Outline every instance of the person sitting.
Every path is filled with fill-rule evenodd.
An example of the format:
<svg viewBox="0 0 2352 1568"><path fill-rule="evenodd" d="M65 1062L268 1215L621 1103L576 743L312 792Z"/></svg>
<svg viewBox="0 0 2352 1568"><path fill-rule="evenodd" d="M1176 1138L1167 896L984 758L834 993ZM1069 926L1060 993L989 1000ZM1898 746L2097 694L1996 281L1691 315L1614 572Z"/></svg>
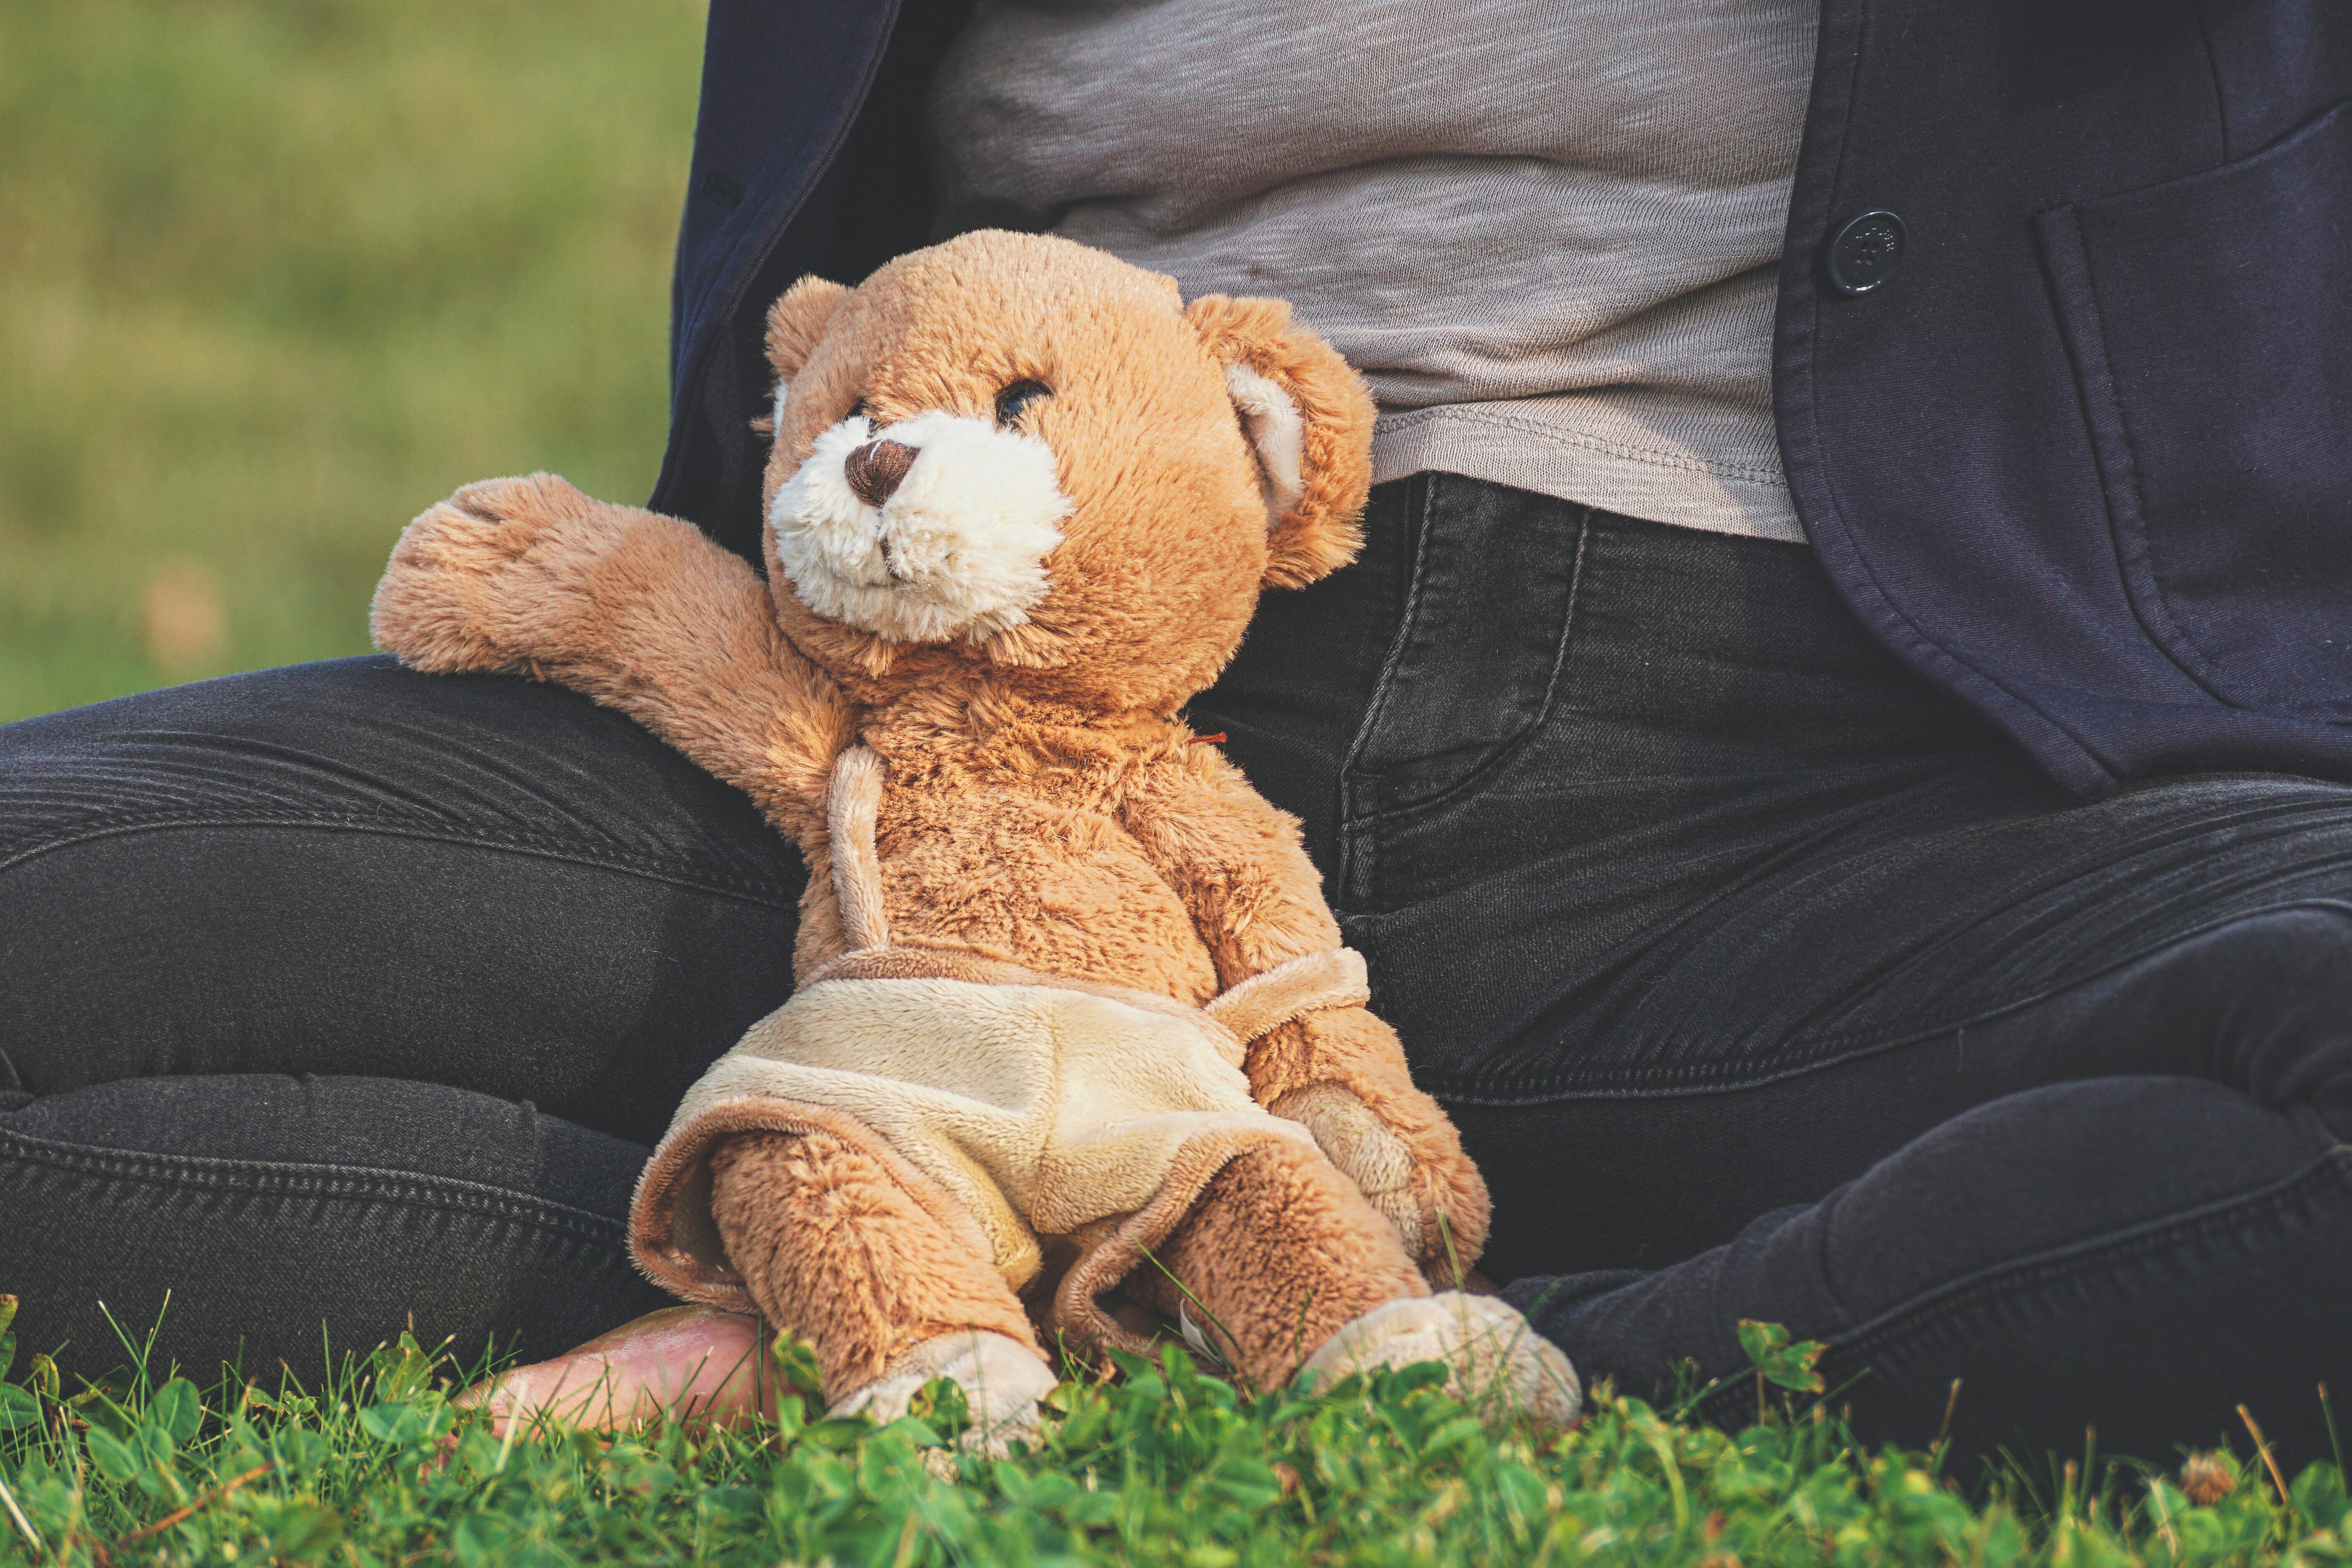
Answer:
<svg viewBox="0 0 2352 1568"><path fill-rule="evenodd" d="M1235 662L1191 714L1305 830L1349 944L1495 1194L1487 1269L1585 1377L1646 1393L1695 1365L1719 1420L1750 1409L1741 1320L1817 1339L1858 1434L1979 1454L2102 1446L2147 1457L2231 1432L2244 1403L2291 1459L2326 1451L2316 1383L2352 1377L2352 12L2301 0L2157 11L2068 0L2030 10L1933 0L1502 0L1465 17L1429 4L715 1L679 257L671 442L653 505L756 557L763 308L803 272L854 281L892 254L978 226L1062 233L1207 291L1282 296L1365 374L1382 405L1361 561L1265 608ZM0 1278L26 1300L17 1333L96 1372L114 1343L93 1303L140 1321L171 1295L163 1353L261 1363L396 1331L549 1354L660 1307L621 1246L630 1184L686 1086L786 994L802 867L746 801L612 712L530 680L417 676L380 657L249 673L0 727ZM645 1388L750 1350L750 1325L666 1317L615 1341Z"/></svg>

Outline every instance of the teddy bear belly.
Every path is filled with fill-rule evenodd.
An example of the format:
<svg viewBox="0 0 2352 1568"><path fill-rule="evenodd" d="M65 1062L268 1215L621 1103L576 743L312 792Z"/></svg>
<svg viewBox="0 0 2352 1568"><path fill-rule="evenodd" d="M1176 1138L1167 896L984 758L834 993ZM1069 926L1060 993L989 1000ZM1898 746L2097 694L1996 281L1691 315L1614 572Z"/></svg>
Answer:
<svg viewBox="0 0 2352 1568"><path fill-rule="evenodd" d="M886 831L880 847L887 908L894 935L971 945L1039 971L1120 984L1197 1005L1218 994L1217 973L1187 909L1120 828L1090 813L1077 821L1008 813L977 832L898 835Z"/></svg>

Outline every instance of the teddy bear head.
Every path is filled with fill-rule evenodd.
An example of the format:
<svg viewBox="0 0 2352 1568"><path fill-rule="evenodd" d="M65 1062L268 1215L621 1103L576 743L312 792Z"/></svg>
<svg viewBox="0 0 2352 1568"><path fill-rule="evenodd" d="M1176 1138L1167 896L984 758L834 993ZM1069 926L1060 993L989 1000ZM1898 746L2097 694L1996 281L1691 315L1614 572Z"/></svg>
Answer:
<svg viewBox="0 0 2352 1568"><path fill-rule="evenodd" d="M1263 585L1302 586L1353 559L1369 479L1372 405L1360 378L1279 301L1205 296L1184 307L1173 281L1062 238L983 230L898 258L855 289L807 277L778 300L768 317L767 349L779 380L764 491L769 574L785 635L862 702L976 682L1078 712L1171 712L1211 681L1237 647Z"/></svg>

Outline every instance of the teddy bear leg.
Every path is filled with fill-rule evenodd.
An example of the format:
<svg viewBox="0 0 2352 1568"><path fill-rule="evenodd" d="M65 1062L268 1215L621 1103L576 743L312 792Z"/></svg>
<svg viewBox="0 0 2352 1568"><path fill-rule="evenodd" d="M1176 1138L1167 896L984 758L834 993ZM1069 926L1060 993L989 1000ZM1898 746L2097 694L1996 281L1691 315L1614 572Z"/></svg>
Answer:
<svg viewBox="0 0 2352 1568"><path fill-rule="evenodd" d="M1289 1381L1304 1360L1341 1328L1383 1302L1429 1294L1395 1227L1314 1148L1284 1139L1260 1144L1231 1159L1212 1178L1186 1218L1129 1275L1121 1289L1167 1315L1189 1319L1224 1359L1255 1386L1272 1389Z"/></svg>
<svg viewBox="0 0 2352 1568"><path fill-rule="evenodd" d="M1394 1226L1317 1151L1282 1142L1264 1144L1229 1162L1208 1184L1191 1214L1128 1279L1122 1289L1173 1318L1181 1309L1229 1362L1257 1388L1278 1386L1296 1376L1309 1388L1326 1386L1351 1373L1435 1361L1452 1367L1451 1392L1544 1429L1566 1426L1580 1409L1581 1389L1569 1361L1501 1299L1452 1290L1433 1295Z"/></svg>
<svg viewBox="0 0 2352 1568"><path fill-rule="evenodd" d="M1038 1400L1056 1383L1019 1300L996 1268L915 1199L871 1153L829 1133L755 1132L729 1138L713 1153L713 1212L730 1260L768 1318L810 1342L816 1353L825 1400L836 1415L865 1410L884 1422L903 1414L911 1396L934 1377L948 1376L964 1389L974 1425L965 1441L996 1449L1034 1430Z"/></svg>

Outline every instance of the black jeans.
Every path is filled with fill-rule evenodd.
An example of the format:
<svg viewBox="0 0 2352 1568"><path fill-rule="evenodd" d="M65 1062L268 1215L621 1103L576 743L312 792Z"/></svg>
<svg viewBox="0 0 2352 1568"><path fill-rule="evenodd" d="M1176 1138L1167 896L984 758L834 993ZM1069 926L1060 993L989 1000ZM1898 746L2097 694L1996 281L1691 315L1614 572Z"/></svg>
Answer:
<svg viewBox="0 0 2352 1568"><path fill-rule="evenodd" d="M2077 1450L2095 1422L2106 1449L2151 1457L2231 1436L2245 1401L2293 1459L2326 1451L2315 1382L2352 1380L2352 790L2277 775L2179 779L2086 806L2067 801L2005 741L1868 641L1801 548L1678 531L1444 475L1376 491L1363 563L1301 595L1270 596L1234 668L1194 710L1268 795L1301 816L1341 917L1423 1079L1454 1114L1497 1199L1486 1265L1588 1373L1648 1393L1686 1359L1726 1381L1708 1415L1753 1409L1735 1325L1766 1318L1832 1344L1823 1364L1866 1437L1931 1440L1958 1377L1957 1447ZM175 1290L163 1343L183 1357L309 1355L322 1317L339 1343L371 1343L414 1314L420 1332L515 1335L541 1353L653 1303L617 1252L630 1176L686 1081L784 993L797 865L745 806L626 724L562 692L516 681L421 679L362 659L230 679L0 729L0 1038L21 1108L0 1117L0 1287L26 1295L23 1331L110 1359L93 1298L138 1321Z"/></svg>

